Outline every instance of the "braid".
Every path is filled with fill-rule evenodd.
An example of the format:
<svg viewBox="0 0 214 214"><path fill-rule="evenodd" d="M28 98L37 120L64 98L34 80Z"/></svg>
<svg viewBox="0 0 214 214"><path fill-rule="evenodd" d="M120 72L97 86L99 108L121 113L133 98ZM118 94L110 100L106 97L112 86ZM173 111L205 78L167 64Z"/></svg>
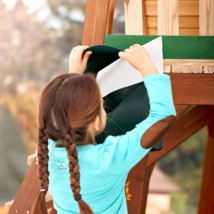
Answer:
<svg viewBox="0 0 214 214"><path fill-rule="evenodd" d="M47 209L46 205L45 196L48 190L49 180L48 161L49 160L48 153L48 135L45 128L41 128L40 130L39 128L38 145L37 149L38 151L37 155L38 159L38 175L40 182L40 193L33 205L32 212L34 214L47 214Z"/></svg>
<svg viewBox="0 0 214 214"><path fill-rule="evenodd" d="M80 214L93 214L93 212L87 203L84 202L80 193L80 174L79 170L78 157L76 148L75 137L75 130L71 129L70 128L68 132L64 134L64 145L67 151L69 162L69 168L70 180L70 184L73 194L74 198L78 203L80 211Z"/></svg>
<svg viewBox="0 0 214 214"><path fill-rule="evenodd" d="M49 158L48 155L48 134L47 134L45 129L39 129L39 136L38 151L39 175L41 189L46 191L42 191L44 195L45 194L46 194L48 188L49 180L48 163Z"/></svg>

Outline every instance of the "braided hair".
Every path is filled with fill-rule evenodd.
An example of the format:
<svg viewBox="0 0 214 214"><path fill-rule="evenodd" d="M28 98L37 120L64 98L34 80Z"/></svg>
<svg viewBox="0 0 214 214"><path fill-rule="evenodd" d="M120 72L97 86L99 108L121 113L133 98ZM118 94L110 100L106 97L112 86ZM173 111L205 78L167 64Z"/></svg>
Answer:
<svg viewBox="0 0 214 214"><path fill-rule="evenodd" d="M48 160L48 138L56 141L60 141L67 151L67 155L69 162L70 185L74 198L77 202L79 206L80 214L93 214L93 212L89 205L83 200L80 191L81 191L79 166L78 161L78 156L76 146L86 144L93 143L94 141L88 130L89 125L95 118L101 114L101 107L100 92L98 86L94 77L87 75L82 75L71 73L69 74L64 74L57 77L48 84L44 89L41 96L39 110L39 132L37 149L38 151L38 175L40 183L40 193L35 201L32 210L32 214L47 214L47 210L45 200L45 196L47 192L49 183Z"/></svg>

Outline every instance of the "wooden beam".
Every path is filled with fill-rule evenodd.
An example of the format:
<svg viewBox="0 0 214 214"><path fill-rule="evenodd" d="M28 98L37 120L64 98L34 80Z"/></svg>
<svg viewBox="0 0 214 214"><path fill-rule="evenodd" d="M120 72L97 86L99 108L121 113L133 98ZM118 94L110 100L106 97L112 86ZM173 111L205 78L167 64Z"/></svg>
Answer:
<svg viewBox="0 0 214 214"><path fill-rule="evenodd" d="M199 8L199 21L200 25L199 29L200 35L205 35L209 36L214 35L214 0L199 0L200 7Z"/></svg>
<svg viewBox="0 0 214 214"><path fill-rule="evenodd" d="M82 45L89 45L89 46L97 44L103 44L105 34L107 33L111 33L113 20L114 10L115 0L101 0L103 1L97 0L87 0L85 15L85 18L82 37Z"/></svg>
<svg viewBox="0 0 214 214"><path fill-rule="evenodd" d="M16 196L13 204L9 212L9 214L20 213L30 213L31 208L36 197L39 193L40 186L39 183L37 175L37 168L36 161L34 160L25 177L23 182L22 183Z"/></svg>
<svg viewBox="0 0 214 214"><path fill-rule="evenodd" d="M178 0L158 0L158 35L178 35L179 33L179 26L178 21L179 23L178 14Z"/></svg>
<svg viewBox="0 0 214 214"><path fill-rule="evenodd" d="M179 0L178 4L179 16L198 16L199 14L199 2L194 0L188 1L190 0L183 1ZM157 4L157 0L149 1L148 0L145 2L146 8L146 16L156 16L158 15Z"/></svg>
<svg viewBox="0 0 214 214"><path fill-rule="evenodd" d="M115 0L110 0L109 5L108 11L107 22L105 34L110 34L112 33L113 25L114 14L115 4Z"/></svg>
<svg viewBox="0 0 214 214"><path fill-rule="evenodd" d="M199 33L199 29L179 29L179 35L182 36L180 35L185 36L195 36L197 35L198 37ZM148 28L148 35L155 35L159 34L157 32L157 28Z"/></svg>
<svg viewBox="0 0 214 214"><path fill-rule="evenodd" d="M185 16L181 16L183 17L179 17L179 29L198 29L199 27L199 17L197 16L191 16L193 17ZM148 18L147 16L148 28L157 28L158 24L157 23L157 16L149 16Z"/></svg>
<svg viewBox="0 0 214 214"><path fill-rule="evenodd" d="M139 35L146 34L147 34L147 25L145 13L145 5L143 0L126 0L124 1L125 15L125 34Z"/></svg>
<svg viewBox="0 0 214 214"><path fill-rule="evenodd" d="M214 115L213 114L214 110L214 106L196 106L190 110L185 113L181 118L176 120L174 124L170 127L163 137L164 143L163 148L161 151L152 153L149 154L148 165L148 166L152 165L164 156L191 136L196 132L205 126L211 121L214 119Z"/></svg>
<svg viewBox="0 0 214 214"><path fill-rule="evenodd" d="M149 188L149 183L150 179L154 166L154 164L150 166L147 166L148 156L147 156L137 164L130 172L127 179L126 186L126 193L127 199L128 213L131 214L144 214L146 210L147 197Z"/></svg>
<svg viewBox="0 0 214 214"><path fill-rule="evenodd" d="M203 177L202 182L200 195L199 206L198 214L205 214L203 213L209 214L213 214L214 212L214 165L214 118L208 125L208 141L206 149L206 154L204 162L203 173Z"/></svg>
<svg viewBox="0 0 214 214"><path fill-rule="evenodd" d="M150 177L155 163L147 167L148 163L148 156L147 156L141 160L130 172L127 180L126 195L128 195L127 206L128 204L128 213L135 214L141 214L145 213L145 211L147 199L149 184ZM176 107L177 117L179 118L191 107L188 105L177 105Z"/></svg>
<svg viewBox="0 0 214 214"><path fill-rule="evenodd" d="M202 60L180 59L165 59L164 62L164 72L169 73L212 73L213 75L214 71L214 60Z"/></svg>
<svg viewBox="0 0 214 214"><path fill-rule="evenodd" d="M173 95L173 99L175 104L187 104L206 105L214 105L214 75L212 74L190 74L186 73L186 74L169 73L171 79Z"/></svg>

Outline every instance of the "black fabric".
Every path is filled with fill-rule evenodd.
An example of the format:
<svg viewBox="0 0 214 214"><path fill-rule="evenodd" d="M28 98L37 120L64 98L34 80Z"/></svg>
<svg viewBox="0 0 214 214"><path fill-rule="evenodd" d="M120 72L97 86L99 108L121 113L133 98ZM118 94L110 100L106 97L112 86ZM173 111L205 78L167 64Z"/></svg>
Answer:
<svg viewBox="0 0 214 214"><path fill-rule="evenodd" d="M115 136L124 134L128 131L132 130L135 126L138 123L145 119L149 114L149 100L146 88L143 82L124 88L120 89L111 93L104 98L104 106L107 113L107 121L105 130L98 136L96 138L96 143L100 144L104 141L107 136L111 135ZM96 76L99 71L110 64L118 59L118 53L120 50L109 46L101 45L98 45L90 47L85 51L92 51L93 53L89 58L86 70L86 73L92 73ZM151 151L157 151L161 150L162 146L162 138L160 138L155 145Z"/></svg>

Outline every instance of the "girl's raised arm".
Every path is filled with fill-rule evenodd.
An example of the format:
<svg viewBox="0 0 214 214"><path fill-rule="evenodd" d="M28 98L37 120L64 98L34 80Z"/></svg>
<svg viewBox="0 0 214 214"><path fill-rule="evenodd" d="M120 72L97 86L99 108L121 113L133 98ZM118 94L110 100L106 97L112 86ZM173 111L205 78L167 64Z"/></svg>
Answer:
<svg viewBox="0 0 214 214"><path fill-rule="evenodd" d="M159 74L156 69L147 53L143 47L139 45L135 45L125 51L118 53L120 57L126 60L141 73L144 78L145 87L146 87L149 99L150 109L149 116L141 122L132 130L121 136L112 137L114 136L107 137L102 147L103 150L102 159L103 166L109 173L116 174L126 173L146 155L150 151L152 147L167 130L176 118L176 112L173 100L170 76L166 74ZM140 108L137 105L136 108Z"/></svg>

